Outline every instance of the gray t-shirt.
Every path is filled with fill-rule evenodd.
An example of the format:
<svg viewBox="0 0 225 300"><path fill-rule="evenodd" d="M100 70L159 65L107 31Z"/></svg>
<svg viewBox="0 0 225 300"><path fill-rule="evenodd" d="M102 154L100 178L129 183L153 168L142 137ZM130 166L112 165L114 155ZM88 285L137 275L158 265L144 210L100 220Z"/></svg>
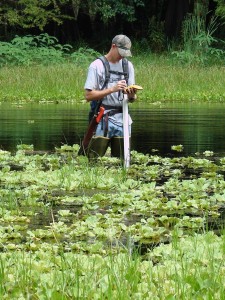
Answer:
<svg viewBox="0 0 225 300"><path fill-rule="evenodd" d="M102 87L105 81L105 67L100 59L97 59L91 63L88 70L88 73L84 88L88 90L101 90ZM119 92L112 93L105 97L102 102L103 104L118 107L122 107L122 102L125 96L121 91L117 91ZM117 82L124 79L124 75L116 74L111 73L109 81L106 88L110 88L116 85ZM128 60L128 70L129 74L128 85L134 84L135 82L134 73L134 69L132 63ZM110 120L117 125L122 126L123 122L122 113L119 113L112 116L110 116ZM109 63L111 71L123 72L122 61L121 59L118 63ZM132 122L130 118L130 125Z"/></svg>

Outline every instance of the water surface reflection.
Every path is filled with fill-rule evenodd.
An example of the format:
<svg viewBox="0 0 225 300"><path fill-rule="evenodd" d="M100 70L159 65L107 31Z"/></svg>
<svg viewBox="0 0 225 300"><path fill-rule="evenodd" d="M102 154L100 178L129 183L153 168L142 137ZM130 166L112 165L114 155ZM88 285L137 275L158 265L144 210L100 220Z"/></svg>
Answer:
<svg viewBox="0 0 225 300"><path fill-rule="evenodd" d="M132 149L145 153L151 153L152 149L158 149L160 155L166 155L171 153L171 146L181 144L184 146L184 155L191 155L196 152L202 152L206 150L211 150L221 155L225 152L225 104L198 104L192 103L184 104L176 103L161 106L134 104L130 106L130 111L133 120L132 143ZM71 145L76 143L80 143L87 126L88 104L79 105L67 104L54 104L44 105L38 104L14 105L2 103L0 113L0 148L6 150L15 151L16 145L21 143L34 145L35 150L54 150L54 148L66 143Z"/></svg>

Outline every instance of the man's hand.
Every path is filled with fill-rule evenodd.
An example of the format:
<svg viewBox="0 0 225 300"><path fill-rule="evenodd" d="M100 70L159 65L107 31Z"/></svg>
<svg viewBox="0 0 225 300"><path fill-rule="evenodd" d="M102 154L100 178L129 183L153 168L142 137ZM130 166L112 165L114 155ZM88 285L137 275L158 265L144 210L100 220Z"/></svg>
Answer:
<svg viewBox="0 0 225 300"><path fill-rule="evenodd" d="M127 87L126 80L122 80L118 81L116 85L111 88L112 92L123 91L125 91L123 90Z"/></svg>
<svg viewBox="0 0 225 300"><path fill-rule="evenodd" d="M136 88L128 87L127 86L124 90L124 93L128 95L128 96L132 94L134 94L132 95L136 94L137 90Z"/></svg>
<svg viewBox="0 0 225 300"><path fill-rule="evenodd" d="M137 89L136 89L132 87L126 87L123 91L124 94L127 94L128 100L129 102L133 102L135 101L137 97L136 95Z"/></svg>
<svg viewBox="0 0 225 300"><path fill-rule="evenodd" d="M125 88L125 92L130 89L135 89L137 91L138 90L142 90L144 89L140 86L135 84L131 84L133 85L130 85Z"/></svg>
<svg viewBox="0 0 225 300"><path fill-rule="evenodd" d="M127 94L129 102L134 102L136 99L137 98L136 94L137 90L142 90L143 88L141 86L133 84L134 85L131 85L127 87L122 91L126 94Z"/></svg>

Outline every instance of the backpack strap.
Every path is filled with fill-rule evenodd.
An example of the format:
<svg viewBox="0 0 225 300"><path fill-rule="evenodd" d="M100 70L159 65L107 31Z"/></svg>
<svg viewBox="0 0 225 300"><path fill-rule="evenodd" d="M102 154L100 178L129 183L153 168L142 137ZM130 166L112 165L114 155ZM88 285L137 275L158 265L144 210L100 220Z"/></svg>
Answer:
<svg viewBox="0 0 225 300"><path fill-rule="evenodd" d="M101 56L97 58L100 59L102 62L104 66L105 70L105 80L103 85L101 89L102 91L105 88L109 81L110 77L110 66L108 61L105 56Z"/></svg>
<svg viewBox="0 0 225 300"><path fill-rule="evenodd" d="M96 58L101 60L103 65L105 69L105 80L101 88L102 91L107 85L109 81L110 77L110 66L108 61L105 56L99 56L101 57ZM97 104L101 103L100 99L99 101L91 101L90 104L91 110L89 114L89 122L97 111L99 107L98 107L99 105Z"/></svg>
<svg viewBox="0 0 225 300"><path fill-rule="evenodd" d="M125 78L127 85L128 85L129 74L128 65L128 60L125 58L122 59L123 73L125 74L123 74Z"/></svg>
<svg viewBox="0 0 225 300"><path fill-rule="evenodd" d="M115 71L110 70L110 66L108 61L105 56L101 56L97 58L102 61L102 62L104 66L105 70L105 81L101 89L102 91L105 88L109 81L110 77L110 72L111 74L124 75L125 80L128 85L129 72L128 69L128 60L125 58L122 59L122 62L123 72Z"/></svg>

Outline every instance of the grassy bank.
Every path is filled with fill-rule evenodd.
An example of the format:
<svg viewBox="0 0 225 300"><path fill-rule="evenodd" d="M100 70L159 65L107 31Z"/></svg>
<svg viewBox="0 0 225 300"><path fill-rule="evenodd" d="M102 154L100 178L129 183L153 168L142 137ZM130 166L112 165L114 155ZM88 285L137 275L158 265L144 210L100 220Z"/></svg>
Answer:
<svg viewBox="0 0 225 300"><path fill-rule="evenodd" d="M139 95L139 100L145 102L168 101L224 101L225 97L224 87L225 85L225 70L224 66L210 66L206 67L200 66L194 66L177 64L167 57L162 57L150 55L139 55L132 58L136 71L136 83L143 86L144 90ZM65 63L48 66L39 65L33 66L27 66L2 67L0 70L0 101L16 101L20 100L29 101L66 101L81 102L84 100L83 89L89 62L85 61L82 65L74 63Z"/></svg>
<svg viewBox="0 0 225 300"><path fill-rule="evenodd" d="M145 56L147 57L134 58L134 63L136 67L136 81L141 84L144 88L141 98L142 100L147 102L162 101L184 101L182 102L191 101L225 101L225 96L224 90L225 82L225 66L210 66L206 67L195 65L184 65L178 64L167 57L159 57L155 56L151 57Z"/></svg>

